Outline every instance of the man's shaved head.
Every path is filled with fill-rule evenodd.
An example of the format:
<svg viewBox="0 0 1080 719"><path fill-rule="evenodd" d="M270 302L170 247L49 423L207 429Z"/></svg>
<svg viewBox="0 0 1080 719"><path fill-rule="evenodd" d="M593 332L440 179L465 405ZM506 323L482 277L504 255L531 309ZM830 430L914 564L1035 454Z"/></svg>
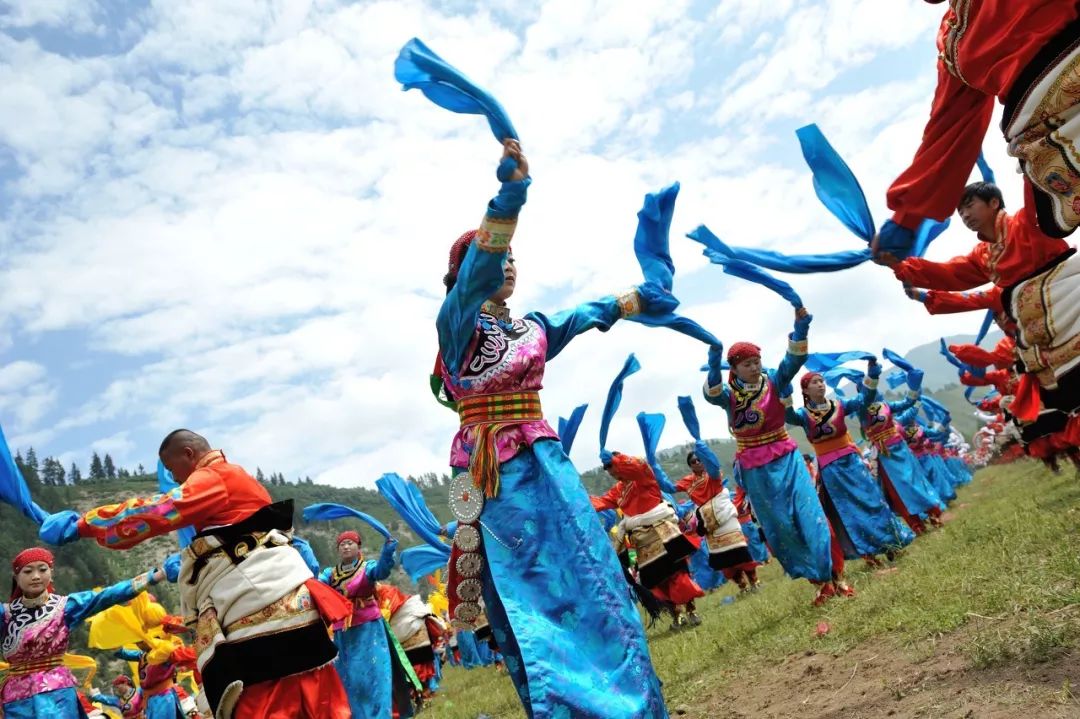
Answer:
<svg viewBox="0 0 1080 719"><path fill-rule="evenodd" d="M159 459L172 474L177 482L182 483L194 472L198 465L200 459L212 451L208 441L200 435L187 429L178 429L169 433L163 440L159 449Z"/></svg>
<svg viewBox="0 0 1080 719"><path fill-rule="evenodd" d="M159 449L159 456L163 454L171 447L189 447L197 452L205 452L210 450L209 442L202 436L188 429L176 429L169 433L163 440Z"/></svg>

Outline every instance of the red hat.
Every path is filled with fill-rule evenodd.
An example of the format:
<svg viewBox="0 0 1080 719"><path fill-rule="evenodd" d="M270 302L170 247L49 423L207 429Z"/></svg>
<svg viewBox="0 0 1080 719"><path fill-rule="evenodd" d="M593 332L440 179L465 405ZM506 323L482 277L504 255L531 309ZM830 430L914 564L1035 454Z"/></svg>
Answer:
<svg viewBox="0 0 1080 719"><path fill-rule="evenodd" d="M118 686L122 684L133 685L132 680L127 676L122 674L115 677L112 682L112 686Z"/></svg>
<svg viewBox="0 0 1080 719"><path fill-rule="evenodd" d="M351 540L359 545L362 543L361 538L358 532L351 530L347 530L342 532L338 535L336 543L337 545L346 540Z"/></svg>
<svg viewBox="0 0 1080 719"><path fill-rule="evenodd" d="M800 384L802 389L806 390L809 384L813 379L818 378L823 379L823 375L818 372L808 372L801 377Z"/></svg>
<svg viewBox="0 0 1080 719"><path fill-rule="evenodd" d="M449 255L448 264L448 271L444 278L444 283L448 288L453 286L457 279L458 273L466 255L468 248L478 232L474 229L468 231L463 234L452 244Z"/></svg>
<svg viewBox="0 0 1080 719"><path fill-rule="evenodd" d="M13 573L19 573L22 568L31 563L38 562L44 562L51 567L54 566L54 555L47 549L39 547L33 547L24 550L17 555L12 562Z"/></svg>
<svg viewBox="0 0 1080 719"><path fill-rule="evenodd" d="M761 352L760 347L750 342L737 342L729 348L727 355L728 363L733 367L743 361L755 357L761 357Z"/></svg>
<svg viewBox="0 0 1080 719"><path fill-rule="evenodd" d="M15 576L26 566L32 563L39 562L45 562L50 568L54 566L54 556L51 551L40 547L34 547L21 551L12 561L13 574L12 578L11 601L22 596L22 592L19 588ZM51 582L46 588L46 592L50 593L54 593L54 588Z"/></svg>

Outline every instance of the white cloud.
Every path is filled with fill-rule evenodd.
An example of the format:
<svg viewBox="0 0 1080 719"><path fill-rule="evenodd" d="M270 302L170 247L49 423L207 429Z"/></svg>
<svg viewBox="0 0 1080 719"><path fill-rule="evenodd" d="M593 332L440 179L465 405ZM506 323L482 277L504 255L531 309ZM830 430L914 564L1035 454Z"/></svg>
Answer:
<svg viewBox="0 0 1080 719"><path fill-rule="evenodd" d="M820 207L789 131L778 137L767 118L817 119L855 169L881 221L884 190L917 143L933 80L929 71L832 95L821 89L885 49L929 42L935 14L914 1L885 10L864 0L846 15L840 3L724 3L703 22L687 16L687 3L648 3L632 14L614 0L549 2L522 13L507 4L454 10L418 1L361 3L228 1L217 3L156 2L131 22L139 36L119 55L68 59L26 40L0 40L0 139L20 163L0 241L0 328L31 337L62 331L77 333L101 364L118 363L85 397L71 395L52 378L63 366L21 365L18 345L9 351L21 381L0 392L0 419L14 416L21 436L71 458L105 446L119 462L149 464L159 436L181 424L202 430L243 464L345 484L369 483L383 471L420 472L443 468L456 417L431 401L426 383L435 352L434 321L449 242L478 221L493 190L497 147L480 118L450 115L392 82L392 64L402 42L415 33L503 100L526 142L536 179L514 245L522 280L514 307L550 311L628 287L641 279L630 249L642 195L678 178L683 184L671 240L680 287L692 294L684 308L728 341L753 339L779 358L792 313L776 296L721 275L682 234L702 221L731 243L805 252L854 248L860 243ZM668 444L687 439L674 408L676 394L699 395L705 349L690 340L628 324L580 338L549 367L544 402L551 420L585 400L592 405L573 458L591 467L606 384L629 351L637 351L646 369L630 381L611 446L640 447L633 416L640 408L669 414ZM926 317L877 266L837 275L791 279L816 315L812 340L821 349L879 348L886 342L900 349L928 339ZM720 87L686 79L709 73L694 49L715 36L747 58ZM698 401L706 434L724 432L722 413ZM933 319L933 332L969 328L974 319ZM965 234L954 230L932 252L962 249ZM702 134L701 118L717 112L731 122Z"/></svg>
<svg viewBox="0 0 1080 719"><path fill-rule="evenodd" d="M0 27L19 28L27 28L36 26L55 27L62 27L78 33L86 33L101 30L94 18L99 14L101 9L96 0L0 0Z"/></svg>

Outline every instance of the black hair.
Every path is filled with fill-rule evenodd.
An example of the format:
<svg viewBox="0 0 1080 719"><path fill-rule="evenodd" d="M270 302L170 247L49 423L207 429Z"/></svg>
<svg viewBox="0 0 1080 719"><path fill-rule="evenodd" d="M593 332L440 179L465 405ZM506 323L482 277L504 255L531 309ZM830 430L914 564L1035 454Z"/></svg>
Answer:
<svg viewBox="0 0 1080 719"><path fill-rule="evenodd" d="M991 200L997 199L999 205L999 209L1004 209L1005 205L1002 193L999 187L992 183L986 182L975 182L966 186L957 207L962 208L974 199L979 199L989 204Z"/></svg>
<svg viewBox="0 0 1080 719"><path fill-rule="evenodd" d="M690 465L698 458L695 452L692 451L687 454L686 459L687 464Z"/></svg>
<svg viewBox="0 0 1080 719"><path fill-rule="evenodd" d="M175 441L183 442L186 445L201 450L209 450L210 446L207 440L200 435L190 430L181 428L171 431L163 440L159 448L159 456L164 453L169 446Z"/></svg>

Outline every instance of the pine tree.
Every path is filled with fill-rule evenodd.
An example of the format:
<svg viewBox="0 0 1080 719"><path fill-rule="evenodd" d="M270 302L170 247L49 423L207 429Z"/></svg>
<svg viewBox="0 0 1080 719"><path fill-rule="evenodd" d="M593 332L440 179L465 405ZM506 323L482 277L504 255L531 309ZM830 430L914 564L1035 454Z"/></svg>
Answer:
<svg viewBox="0 0 1080 719"><path fill-rule="evenodd" d="M68 474L70 478L72 484L81 484L83 480L81 472L77 465L73 462L70 469Z"/></svg>
<svg viewBox="0 0 1080 719"><path fill-rule="evenodd" d="M143 464L141 463L137 466L136 473L136 474L141 476L146 474L146 471Z"/></svg>
<svg viewBox="0 0 1080 719"><path fill-rule="evenodd" d="M115 479L117 475L115 465L110 455L107 452L104 457L103 466L106 478L110 480Z"/></svg>
<svg viewBox="0 0 1080 719"><path fill-rule="evenodd" d="M30 447L27 452L22 470L24 477L29 484L41 483L38 460L34 449Z"/></svg>
<svg viewBox="0 0 1080 719"><path fill-rule="evenodd" d="M90 466L89 475L90 481L99 481L105 479L105 471L101 459L97 453L93 452Z"/></svg>
<svg viewBox="0 0 1080 719"><path fill-rule="evenodd" d="M260 467L257 467L255 476L256 480L262 483L266 483L266 478Z"/></svg>

